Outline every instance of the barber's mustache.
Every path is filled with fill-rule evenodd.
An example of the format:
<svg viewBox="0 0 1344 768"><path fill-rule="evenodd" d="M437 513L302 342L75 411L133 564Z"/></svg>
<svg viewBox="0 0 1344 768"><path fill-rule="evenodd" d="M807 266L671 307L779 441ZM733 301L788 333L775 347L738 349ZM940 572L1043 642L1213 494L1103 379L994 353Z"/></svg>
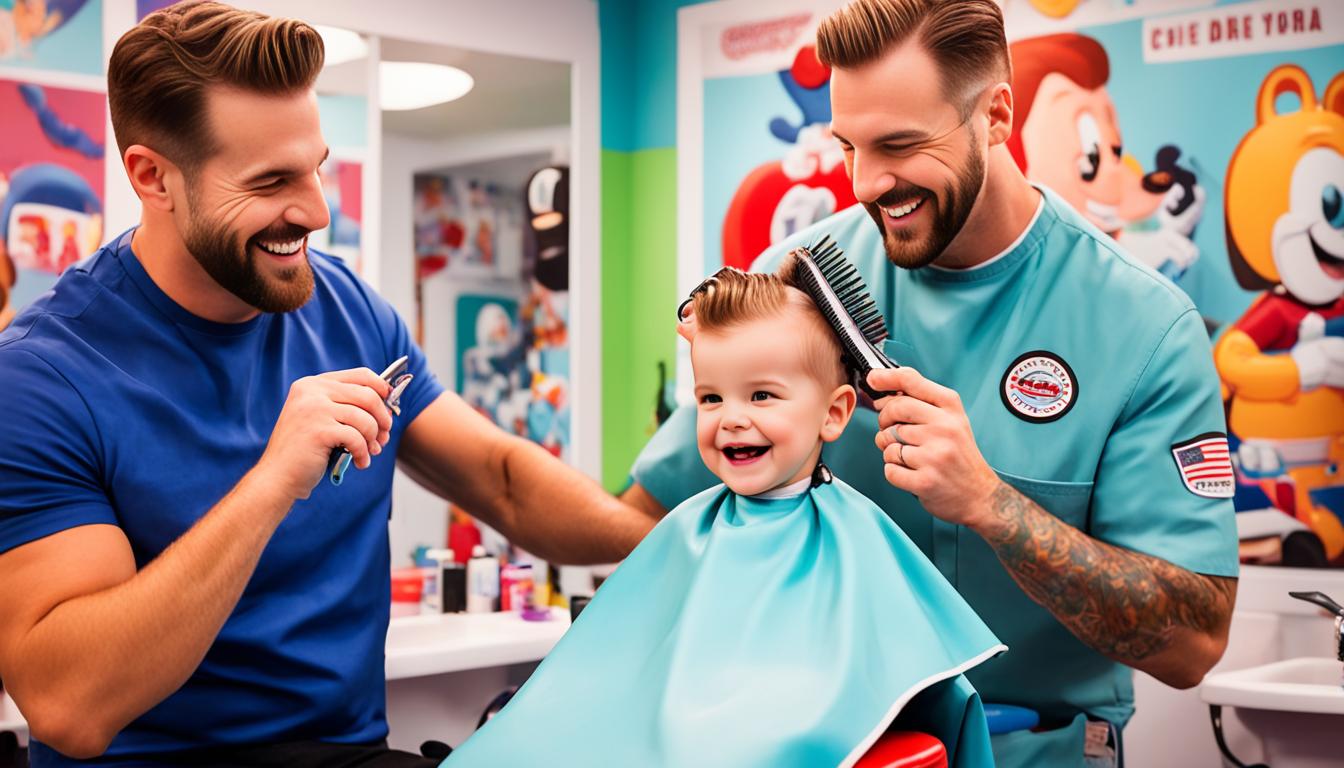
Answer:
<svg viewBox="0 0 1344 768"><path fill-rule="evenodd" d="M926 188L913 185L906 185L889 190L877 199L867 205L883 208L888 208L907 201L916 196L928 198L934 197L934 193Z"/></svg>
<svg viewBox="0 0 1344 768"><path fill-rule="evenodd" d="M287 224L283 225L270 227L249 238L253 241L278 241L287 242L301 239L310 234L310 230L296 225Z"/></svg>

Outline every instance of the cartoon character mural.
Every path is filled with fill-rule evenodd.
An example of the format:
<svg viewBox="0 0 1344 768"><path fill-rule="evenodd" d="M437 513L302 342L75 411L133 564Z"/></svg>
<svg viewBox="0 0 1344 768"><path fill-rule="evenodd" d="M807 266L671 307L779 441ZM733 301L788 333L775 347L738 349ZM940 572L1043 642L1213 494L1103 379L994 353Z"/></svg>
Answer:
<svg viewBox="0 0 1344 768"><path fill-rule="evenodd" d="M6 116L7 120L25 121L35 117L35 124L12 125L16 144L5 147L11 152L0 151L0 329L8 325L18 308L11 305L19 278L24 275L24 285L35 276L60 274L67 266L94 252L100 244L103 230L101 199L86 177L56 162L28 162L32 158L60 158L71 152L80 158L75 162L87 168L101 163L103 148L98 140L64 118L49 105L45 88L27 83L8 83L0 102L8 106L13 92L26 109L15 109ZM11 157L23 158L18 165L8 166Z"/></svg>
<svg viewBox="0 0 1344 768"><path fill-rule="evenodd" d="M1344 505L1338 505L1344 486L1341 464L1344 460L1344 71L1332 78L1319 103L1307 72L1293 64L1273 69L1261 84L1256 104L1256 125L1243 138L1228 163L1225 200L1229 257L1236 279L1245 289L1266 290L1218 341L1213 354L1229 400L1229 427L1241 441L1237 451L1240 473L1260 481L1271 501L1309 526L1322 540L1327 556L1339 562L1344 554ZM1279 112L1275 101L1283 94L1295 94L1301 106L1294 110Z"/></svg>
<svg viewBox="0 0 1344 768"><path fill-rule="evenodd" d="M1011 153L1028 178L1052 189L1103 231L1118 239L1131 253L1175 280L1200 256L1192 237L1203 213L1205 194L1193 171L1180 163L1181 149L1168 145L1158 150L1153 171L1144 173L1138 160L1124 153L1117 110L1106 89L1111 67L1106 51L1097 40L1073 32L1023 39L1009 45L1013 66L1013 92L1016 102L1014 131L1008 142Z"/></svg>
<svg viewBox="0 0 1344 768"><path fill-rule="evenodd" d="M0 58L27 55L33 44L57 30L84 7L88 0L0 0Z"/></svg>
<svg viewBox="0 0 1344 768"><path fill-rule="evenodd" d="M745 269L768 246L821 219L856 202L843 162L843 151L830 132L829 69L817 60L815 46L808 43L799 49L790 68L777 73L785 91L802 112L802 123L794 124L781 117L774 117L769 124L770 133L778 140L792 144L781 159L765 163L752 170L740 183L725 216L722 239L723 265Z"/></svg>
<svg viewBox="0 0 1344 768"><path fill-rule="evenodd" d="M474 340L473 346L462 345L459 367L459 390L465 402L504 429L514 434L525 434L529 396L519 331L513 317L517 304L509 298L463 295L459 300L459 338Z"/></svg>

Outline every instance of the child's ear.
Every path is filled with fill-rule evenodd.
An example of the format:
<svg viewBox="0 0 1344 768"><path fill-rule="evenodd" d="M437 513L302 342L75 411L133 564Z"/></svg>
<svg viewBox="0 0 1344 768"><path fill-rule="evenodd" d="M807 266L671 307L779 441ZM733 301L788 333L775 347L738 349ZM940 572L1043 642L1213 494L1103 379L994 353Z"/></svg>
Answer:
<svg viewBox="0 0 1344 768"><path fill-rule="evenodd" d="M821 439L825 442L832 442L840 437L853 414L857 403L857 395L853 386L846 384L836 388L832 393L830 404L820 432Z"/></svg>

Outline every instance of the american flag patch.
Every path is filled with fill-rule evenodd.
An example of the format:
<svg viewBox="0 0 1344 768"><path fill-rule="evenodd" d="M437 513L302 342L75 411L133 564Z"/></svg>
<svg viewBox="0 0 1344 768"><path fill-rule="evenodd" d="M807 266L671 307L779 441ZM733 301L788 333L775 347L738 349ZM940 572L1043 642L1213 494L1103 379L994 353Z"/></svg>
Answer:
<svg viewBox="0 0 1344 768"><path fill-rule="evenodd" d="M1235 476L1229 453L1229 447L1226 434L1211 432L1174 445L1171 449L1183 481L1188 490L1197 495L1212 498L1232 498L1235 493Z"/></svg>

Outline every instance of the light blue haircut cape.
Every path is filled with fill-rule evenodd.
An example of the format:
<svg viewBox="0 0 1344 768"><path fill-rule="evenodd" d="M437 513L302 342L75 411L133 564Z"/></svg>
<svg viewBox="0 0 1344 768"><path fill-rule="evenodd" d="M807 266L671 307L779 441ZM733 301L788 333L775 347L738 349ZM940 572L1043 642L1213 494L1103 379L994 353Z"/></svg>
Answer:
<svg viewBox="0 0 1344 768"><path fill-rule="evenodd" d="M953 768L993 766L989 735L979 697L961 673L1006 650L950 584L884 512L851 487L837 480L790 498L741 497L720 484L687 500L662 520L611 577L514 698L446 760L444 766L571 765L598 766L852 766L890 725L929 733L944 741Z"/></svg>

